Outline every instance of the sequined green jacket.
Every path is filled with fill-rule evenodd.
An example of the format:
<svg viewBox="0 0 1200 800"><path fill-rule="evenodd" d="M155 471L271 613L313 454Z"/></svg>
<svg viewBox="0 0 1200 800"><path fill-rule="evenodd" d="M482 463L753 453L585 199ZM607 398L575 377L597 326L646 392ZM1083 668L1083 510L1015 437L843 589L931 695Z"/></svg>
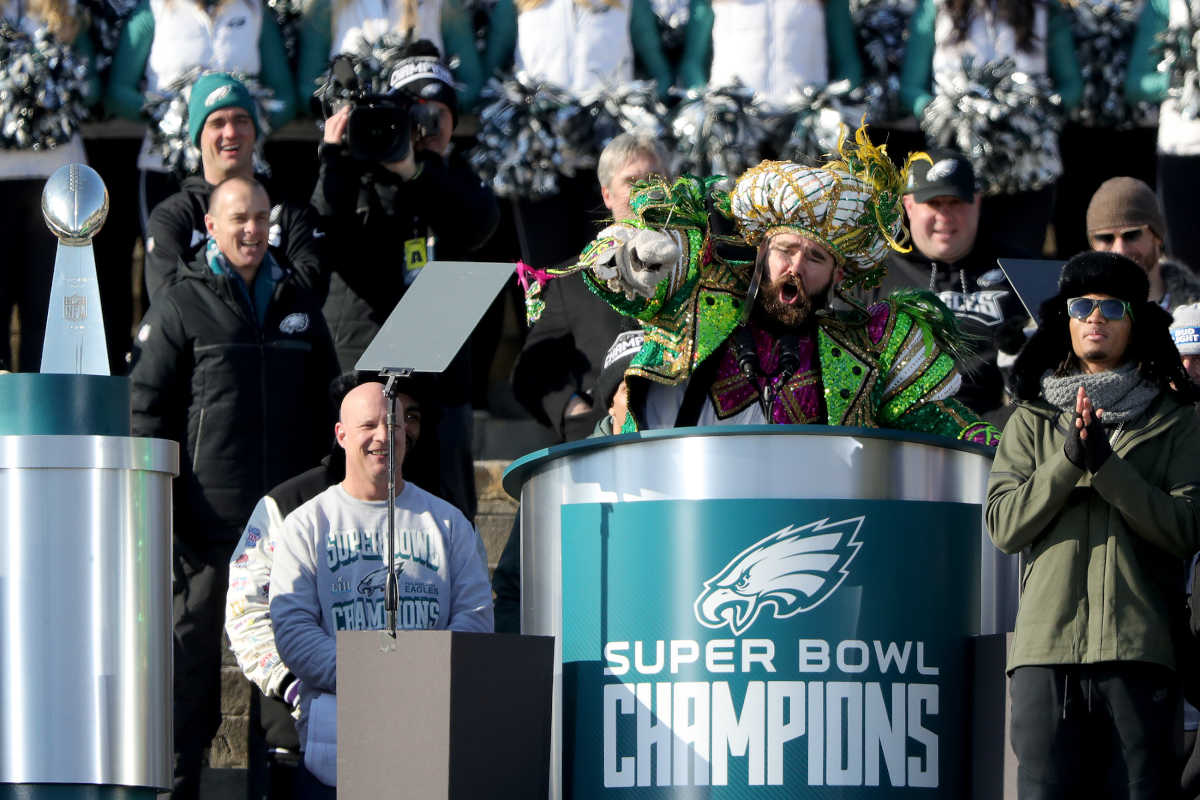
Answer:
<svg viewBox="0 0 1200 800"><path fill-rule="evenodd" d="M817 347L825 420L830 425L894 428L936 434L995 446L999 432L952 398L961 380L950 352L955 350L953 317L931 293L900 293L868 309L866 314L822 312L818 322ZM723 344L742 321L754 266L752 262L725 258L720 246L737 240L713 233L708 215L728 212L714 183L682 179L670 188L660 185L634 196L635 226L675 232L682 253L648 298L632 293L618 279L602 280L590 269L605 252L620 244L602 237L592 242L569 272L583 269L589 288L619 312L642 321L646 341L626 372L627 377L672 386L686 383L702 363L719 354ZM646 390L630 380L631 406L623 431L636 431L645 424L637 418L638 399ZM688 180L694 182L685 193L677 190Z"/></svg>

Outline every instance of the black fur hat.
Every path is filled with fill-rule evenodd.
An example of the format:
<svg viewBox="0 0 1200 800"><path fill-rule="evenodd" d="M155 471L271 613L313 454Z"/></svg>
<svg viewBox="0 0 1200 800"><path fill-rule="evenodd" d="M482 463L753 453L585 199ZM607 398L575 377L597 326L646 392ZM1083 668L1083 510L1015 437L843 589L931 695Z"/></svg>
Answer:
<svg viewBox="0 0 1200 800"><path fill-rule="evenodd" d="M1062 301L1087 294L1103 294L1125 300L1136 308L1148 301L1149 281L1145 270L1135 262L1124 256L1109 252L1087 251L1072 257L1063 267L1059 282L1059 292L1057 300Z"/></svg>
<svg viewBox="0 0 1200 800"><path fill-rule="evenodd" d="M1154 302L1148 300L1149 280L1144 270L1136 263L1121 255L1105 252L1085 252L1072 257L1063 268L1059 282L1059 293L1043 302L1039 309L1038 329L1020 352L1012 370L1013 391L1019 400L1034 400L1040 395L1042 377L1048 371L1061 370L1072 351L1066 302L1069 298L1092 294L1108 295L1127 301L1131 306L1133 327L1126 355L1137 364L1144 379L1177 396L1184 402L1195 402L1200 396L1184 371L1169 331L1171 316Z"/></svg>

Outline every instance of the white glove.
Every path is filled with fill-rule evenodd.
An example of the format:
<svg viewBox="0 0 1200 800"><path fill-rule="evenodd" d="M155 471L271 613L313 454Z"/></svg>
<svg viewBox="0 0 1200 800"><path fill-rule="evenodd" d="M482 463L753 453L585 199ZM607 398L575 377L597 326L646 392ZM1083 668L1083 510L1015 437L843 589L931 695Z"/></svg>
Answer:
<svg viewBox="0 0 1200 800"><path fill-rule="evenodd" d="M652 298L658 285L671 271L663 268L674 267L680 257L681 249L676 240L669 234L617 224L609 227L600 233L599 238L607 241L600 249L591 266L596 277L613 290L622 292L629 299L639 296Z"/></svg>

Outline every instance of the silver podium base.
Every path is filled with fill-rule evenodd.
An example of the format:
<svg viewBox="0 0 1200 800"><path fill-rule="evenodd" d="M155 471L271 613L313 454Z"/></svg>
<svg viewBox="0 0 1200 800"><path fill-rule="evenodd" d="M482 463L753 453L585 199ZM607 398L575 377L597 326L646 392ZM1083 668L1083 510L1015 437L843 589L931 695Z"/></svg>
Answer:
<svg viewBox="0 0 1200 800"><path fill-rule="evenodd" d="M603 647L619 614L612 604L620 602L622 573L641 570L636 547L622 546L604 521L594 529L600 586L599 623L570 611L570 629L564 631L564 593L580 591L564 584L564 543L569 520L582 518L588 504L605 504L596 520L635 503L676 505L683 509L673 525L700 527L686 516L706 502L742 501L737 507L753 518L756 498L768 507L782 500L829 506L865 501L876 509L894 504L892 515L902 518L910 509L951 507L971 541L963 543L956 530L940 530L941 541L962 542L962 567L971 573L957 578L958 629L968 635L1010 631L1016 614L1017 560L997 552L988 541L982 517L992 453L986 448L918 434L818 426L732 426L653 432L577 442L533 454L515 462L506 475L505 488L521 497L522 633L555 636L556 648L550 797L557 800L569 793L571 765L564 763L564 704L576 701L564 696L564 635L592 642L572 628L598 626ZM697 632L688 610L701 585L678 572L707 557L710 539L697 535L691 540L677 538L653 552L662 573L678 583L681 633L664 621L660 638L694 640ZM603 785L615 787L628 777L618 761L606 764ZM586 557L575 557L571 575L590 575ZM802 638L809 623L799 615L778 624L793 624ZM595 795L575 787L574 796L608 796L597 775ZM871 584L854 588L849 579L843 601L871 588ZM648 616L669 614L661 604L643 607ZM593 534L577 528L568 533L583 543ZM574 608L589 608L592 601L582 596ZM598 651L589 658L616 665ZM573 715L593 713L586 704ZM735 516L728 528L744 524ZM626 677L626 681L666 679ZM914 548L913 560L926 556Z"/></svg>
<svg viewBox="0 0 1200 800"><path fill-rule="evenodd" d="M0 784L83 784L168 790L172 782L172 703L171 480L178 471L178 444L169 441L109 436L0 436L0 622Z"/></svg>

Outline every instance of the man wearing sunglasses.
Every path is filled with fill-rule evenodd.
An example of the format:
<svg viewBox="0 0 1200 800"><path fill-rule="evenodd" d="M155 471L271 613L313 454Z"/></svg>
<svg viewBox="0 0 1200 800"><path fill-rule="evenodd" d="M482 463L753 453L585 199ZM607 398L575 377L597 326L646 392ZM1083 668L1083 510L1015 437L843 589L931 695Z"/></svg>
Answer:
<svg viewBox="0 0 1200 800"><path fill-rule="evenodd" d="M1126 257L1086 251L1064 266L1057 294L1040 306L1039 326L1012 368L1019 405L1009 421L995 458L988 488L986 515L990 535L1001 551L1024 554L1020 604L1007 667L1011 675L1011 741L1018 760L1019 798L1068 797L1149 798L1174 797L1183 729L1176 722L1181 706L1171 615L1184 607L1182 576L1188 559L1200 546L1200 423L1192 407L1200 392L1188 379L1168 331L1170 315L1149 298L1146 272Z"/></svg>
<svg viewBox="0 0 1200 800"><path fill-rule="evenodd" d="M1187 267L1164 258L1165 221L1154 192L1146 183L1131 177L1115 177L1104 182L1094 194L1087 209L1086 222L1089 243L1092 250L1118 253L1134 261L1146 271L1149 282L1149 299L1166 308L1200 301L1200 282Z"/></svg>

